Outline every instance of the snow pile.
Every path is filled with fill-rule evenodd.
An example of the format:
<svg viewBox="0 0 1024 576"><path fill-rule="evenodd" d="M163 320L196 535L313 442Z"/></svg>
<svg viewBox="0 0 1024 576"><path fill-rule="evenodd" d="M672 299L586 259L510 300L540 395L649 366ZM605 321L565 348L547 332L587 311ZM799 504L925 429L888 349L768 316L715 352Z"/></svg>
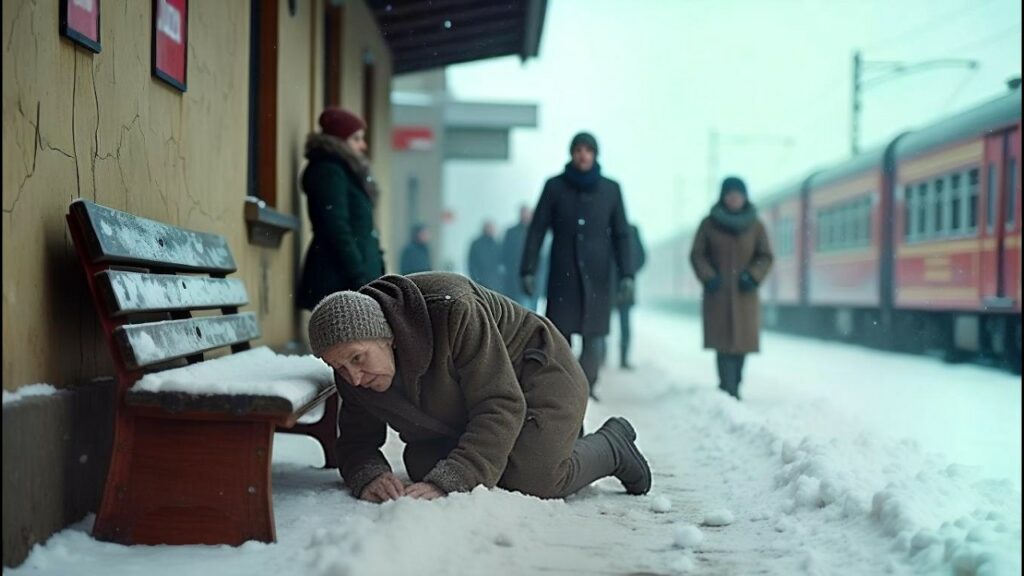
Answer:
<svg viewBox="0 0 1024 576"><path fill-rule="evenodd" d="M694 549L700 546L704 539L704 535L698 527L687 524L683 524L675 527L674 534L674 546L686 549Z"/></svg>
<svg viewBox="0 0 1024 576"><path fill-rule="evenodd" d="M57 393L57 389L53 386L49 384L32 384L23 386L13 392L3 391L3 404L7 404L11 402L15 402L30 397L52 395Z"/></svg>
<svg viewBox="0 0 1024 576"><path fill-rule="evenodd" d="M312 356L289 356L276 354L265 346L249 350L182 367L146 375L133 386L132 390L151 392L174 392L201 395L211 395L216 394L278 396L288 399L296 409L312 399L319 390L333 382L333 370L322 361Z"/></svg>
<svg viewBox="0 0 1024 576"><path fill-rule="evenodd" d="M702 524L706 526L717 527L727 526L731 524L736 520L732 512L726 509L716 509L705 514Z"/></svg>
<svg viewBox="0 0 1024 576"><path fill-rule="evenodd" d="M666 496L657 496L652 499L651 506L651 511L658 513L666 513L672 511L672 503Z"/></svg>
<svg viewBox="0 0 1024 576"><path fill-rule="evenodd" d="M508 492L479 487L469 494L453 494L441 500L426 501L403 498L376 507L377 514L370 516L356 516L340 519L336 527L316 529L306 548L308 574L320 576L358 575L363 574L403 576L409 574L514 574L527 569L518 537L534 519L566 513L564 501L547 501Z"/></svg>
<svg viewBox="0 0 1024 576"><path fill-rule="evenodd" d="M916 566L926 570L950 562L958 575L989 574L1019 574L1021 570L1021 543L1020 498L1009 481L980 480L974 471L961 466L952 465L942 469L921 471L914 478L894 481L873 496L871 516L896 540L896 548L908 555Z"/></svg>
<svg viewBox="0 0 1024 576"><path fill-rule="evenodd" d="M1011 480L982 480L977 468L947 464L942 456L923 453L916 443L909 441L886 443L861 435L851 438L804 437L790 440L766 418L755 416L747 408L724 400L711 402L710 414L724 422L734 439L769 446L778 461L773 483L782 500L774 513L752 515L754 519L774 518L775 532L803 534L819 523L841 525L864 519L892 542L891 547L918 571L931 573L951 570L958 576L1021 573L1021 534L1020 497ZM705 514L704 525L714 525L726 515ZM820 561L809 557L811 566Z"/></svg>

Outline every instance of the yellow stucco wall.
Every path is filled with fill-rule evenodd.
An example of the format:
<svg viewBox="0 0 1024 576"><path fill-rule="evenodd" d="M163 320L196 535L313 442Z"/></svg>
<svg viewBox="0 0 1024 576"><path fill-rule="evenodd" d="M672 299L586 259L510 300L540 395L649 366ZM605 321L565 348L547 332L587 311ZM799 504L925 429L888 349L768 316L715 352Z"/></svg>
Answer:
<svg viewBox="0 0 1024 576"><path fill-rule="evenodd" d="M248 308L260 314L265 344L278 345L296 337L292 294L296 261L295 237L289 233L279 250L249 246L243 214L246 187L248 90L249 2L245 0L190 1L187 92L183 94L150 77L151 1L107 0L102 3L101 53L94 55L58 35L58 1L3 0L3 387L8 390L39 381L66 387L113 371L65 224L67 205L76 198L85 198L126 211L189 228L226 235L251 296ZM293 213L296 208L303 144L320 104L323 0L297 3L298 13L293 16L281 0L278 113L278 211ZM378 54L379 96L377 130L388 135L389 57L370 13L361 2L346 2L345 62L361 57L350 48L357 35ZM386 136L376 138L375 169L387 191L387 143ZM344 89L359 84L359 68L343 69Z"/></svg>

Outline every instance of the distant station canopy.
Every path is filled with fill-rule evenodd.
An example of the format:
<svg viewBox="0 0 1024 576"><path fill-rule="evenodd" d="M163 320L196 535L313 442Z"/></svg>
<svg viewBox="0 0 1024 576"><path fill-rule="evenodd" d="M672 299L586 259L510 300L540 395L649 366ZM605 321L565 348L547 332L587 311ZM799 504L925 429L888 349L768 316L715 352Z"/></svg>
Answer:
<svg viewBox="0 0 1024 576"><path fill-rule="evenodd" d="M392 53L395 75L438 68L453 64L509 55L519 55L523 60L537 56L546 8L547 0L507 0L500 2L489 0L367 0Z"/></svg>

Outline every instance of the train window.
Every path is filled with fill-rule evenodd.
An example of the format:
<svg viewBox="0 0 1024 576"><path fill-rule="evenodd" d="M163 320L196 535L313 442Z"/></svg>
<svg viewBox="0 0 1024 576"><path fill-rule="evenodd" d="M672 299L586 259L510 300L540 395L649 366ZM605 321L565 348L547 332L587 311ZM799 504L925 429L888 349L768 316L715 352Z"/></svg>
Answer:
<svg viewBox="0 0 1024 576"><path fill-rule="evenodd" d="M827 251L830 250L834 241L835 230L834 225L834 220L831 210L825 210L823 224L825 227L825 235L823 239L823 250Z"/></svg>
<svg viewBox="0 0 1024 576"><path fill-rule="evenodd" d="M914 196L912 186L906 185L904 191L904 237L907 239L911 238L913 231L912 225L913 223L913 200Z"/></svg>
<svg viewBox="0 0 1024 576"><path fill-rule="evenodd" d="M847 236L848 240L847 245L852 247L858 245L860 238L859 239L858 202L851 202L846 208L846 212L847 216L846 220L848 229Z"/></svg>
<svg viewBox="0 0 1024 576"><path fill-rule="evenodd" d="M825 233L823 215L822 211L819 211L817 216L816 223L816 246L819 252L824 249L824 243Z"/></svg>
<svg viewBox="0 0 1024 576"><path fill-rule="evenodd" d="M847 248L853 239L853 227L849 224L853 223L850 218L850 204L849 202L839 209L840 224L842 228L840 230L840 243L838 248Z"/></svg>
<svg viewBox="0 0 1024 576"><path fill-rule="evenodd" d="M843 236L843 224L841 208L832 208L830 217L832 232L832 236L829 249L834 250L841 246L841 240Z"/></svg>
<svg viewBox="0 0 1024 576"><path fill-rule="evenodd" d="M962 174L953 174L950 180L950 194L951 198L950 209L950 230L954 233L959 233L962 227L963 205L963 191L961 187Z"/></svg>
<svg viewBox="0 0 1024 576"><path fill-rule="evenodd" d="M932 231L934 236L942 236L945 231L944 219L945 213L945 191L944 186L946 182L942 179L938 179L934 181L934 192L933 199L934 203L933 222L933 229Z"/></svg>
<svg viewBox="0 0 1024 576"><path fill-rule="evenodd" d="M845 244L846 247L851 247L856 245L859 241L859 235L857 217L857 206L855 201L847 205L844 210L846 216L845 221L847 229L847 241Z"/></svg>
<svg viewBox="0 0 1024 576"><path fill-rule="evenodd" d="M926 237L927 225L927 203L928 187L927 183L921 183L918 187L917 202L916 209L917 207L916 237L919 239Z"/></svg>
<svg viewBox="0 0 1024 576"><path fill-rule="evenodd" d="M967 227L969 231L973 231L977 229L978 224L979 202L979 185L980 171L977 169L972 169L968 174L968 192Z"/></svg>
<svg viewBox="0 0 1024 576"><path fill-rule="evenodd" d="M996 192L997 172L995 164L989 164L988 169L986 192L986 200L987 204L986 211L986 224L989 232L993 232L996 218Z"/></svg>
<svg viewBox="0 0 1024 576"><path fill-rule="evenodd" d="M850 235L850 222L848 206L839 206L836 213L838 223L837 228L837 248L845 248L849 241Z"/></svg>
<svg viewBox="0 0 1024 576"><path fill-rule="evenodd" d="M826 209L823 214L822 224L824 228L824 234L822 244L822 250L827 251L830 247L831 241L834 233L833 222L830 210Z"/></svg>
<svg viewBox="0 0 1024 576"><path fill-rule="evenodd" d="M859 241L859 235L857 217L857 202L851 202L844 208L845 218L845 222L847 229L847 241L845 244L846 247L851 247L856 245Z"/></svg>
<svg viewBox="0 0 1024 576"><path fill-rule="evenodd" d="M1016 158L1009 158L1008 162L1006 183L1004 186L1004 193L1006 200L1004 203L1005 209L1005 223L1010 229L1014 226L1016 219L1016 201L1017 191Z"/></svg>
<svg viewBox="0 0 1024 576"><path fill-rule="evenodd" d="M779 222L776 239L776 245L779 255L787 257L793 255L793 222L792 218L783 218Z"/></svg>
<svg viewBox="0 0 1024 576"><path fill-rule="evenodd" d="M872 218L872 204L871 197L867 197L862 200L861 205L861 246L867 246L871 244Z"/></svg>

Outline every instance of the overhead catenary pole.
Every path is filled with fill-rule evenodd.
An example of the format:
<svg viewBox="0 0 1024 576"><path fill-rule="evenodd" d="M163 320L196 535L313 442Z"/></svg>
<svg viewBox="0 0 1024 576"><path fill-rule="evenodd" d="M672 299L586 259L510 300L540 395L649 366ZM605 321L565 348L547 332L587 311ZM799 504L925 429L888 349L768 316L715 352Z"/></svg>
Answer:
<svg viewBox="0 0 1024 576"><path fill-rule="evenodd" d="M853 55L852 72L850 150L852 155L858 154L860 150L861 117L863 110L863 93L866 89L899 77L927 70L943 68L963 68L976 69L979 65L978 61L970 59L952 58L928 60L909 64L904 62L892 61L869 61L864 59L861 50L856 50ZM876 70L884 67L885 72L870 78L865 78L865 74L869 69Z"/></svg>
<svg viewBox="0 0 1024 576"><path fill-rule="evenodd" d="M859 153L859 142L861 102L861 86L862 64L862 56L859 50L853 54L852 102L851 127L851 140L850 144L851 154L855 155Z"/></svg>

